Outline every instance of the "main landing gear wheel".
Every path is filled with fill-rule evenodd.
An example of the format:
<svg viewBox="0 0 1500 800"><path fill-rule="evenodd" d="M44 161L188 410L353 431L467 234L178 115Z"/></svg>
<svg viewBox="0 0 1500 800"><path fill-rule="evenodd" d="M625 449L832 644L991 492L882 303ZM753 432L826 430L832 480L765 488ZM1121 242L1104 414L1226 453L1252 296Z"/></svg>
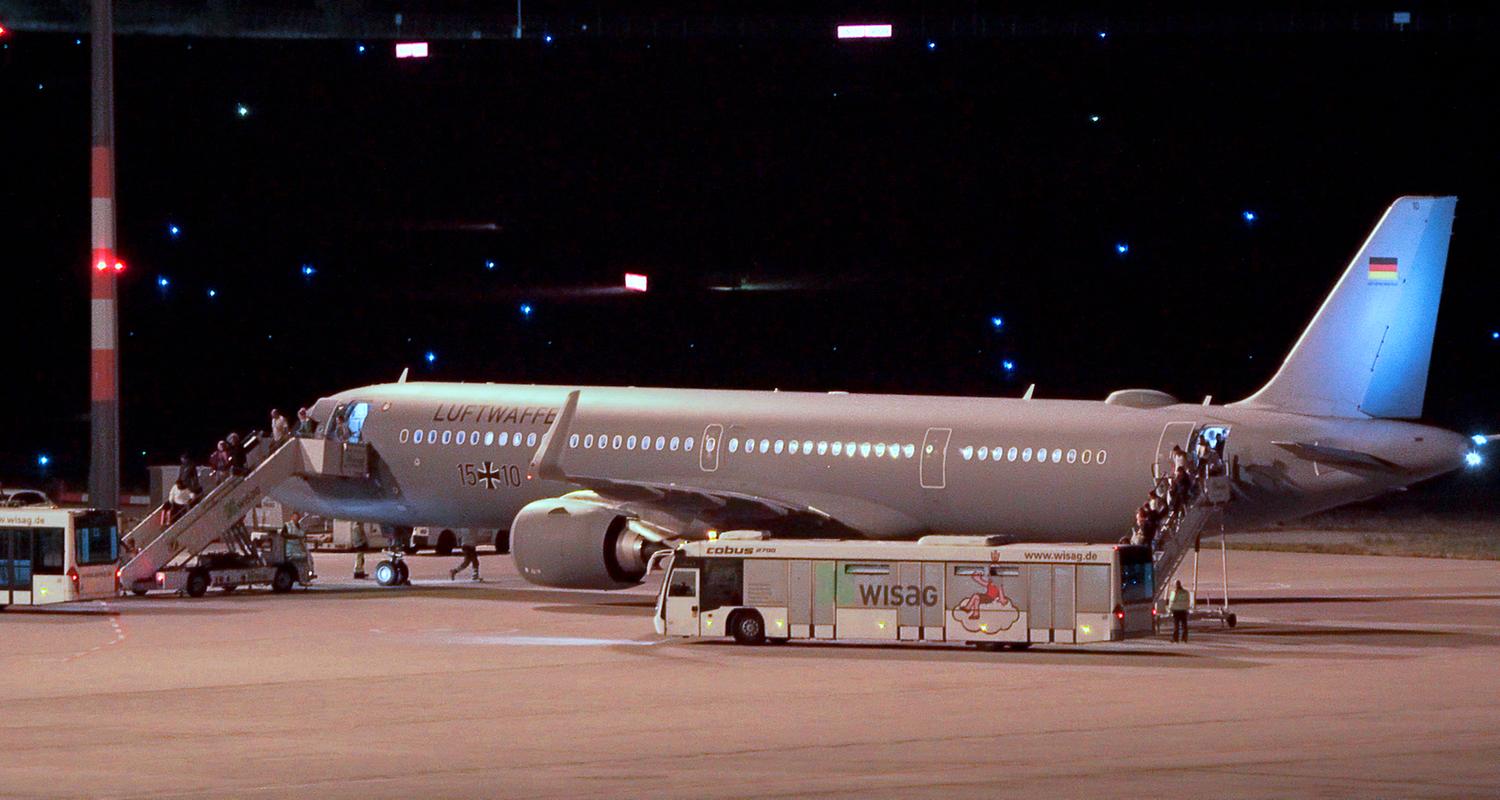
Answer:
<svg viewBox="0 0 1500 800"><path fill-rule="evenodd" d="M740 611L730 623L731 630L734 638L739 644L752 645L762 644L765 640L765 631L764 622L760 614L754 611Z"/></svg>
<svg viewBox="0 0 1500 800"><path fill-rule="evenodd" d="M382 586L392 586L397 585L400 581L400 572L397 568L397 562L393 562L389 560L383 560L376 565L374 572L374 576L377 583Z"/></svg>
<svg viewBox="0 0 1500 800"><path fill-rule="evenodd" d="M1231 613L1227 615L1225 621L1228 628L1232 629L1236 627L1237 623L1237 614Z"/></svg>
<svg viewBox="0 0 1500 800"><path fill-rule="evenodd" d="M396 562L395 567L398 574L398 583L402 585L410 585L409 572L409 568L405 561L401 560Z"/></svg>

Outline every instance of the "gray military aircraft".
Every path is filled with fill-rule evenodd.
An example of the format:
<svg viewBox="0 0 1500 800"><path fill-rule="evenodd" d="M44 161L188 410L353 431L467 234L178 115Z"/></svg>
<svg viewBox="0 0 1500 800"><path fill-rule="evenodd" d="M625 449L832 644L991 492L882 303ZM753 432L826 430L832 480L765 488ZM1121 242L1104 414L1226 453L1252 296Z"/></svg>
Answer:
<svg viewBox="0 0 1500 800"><path fill-rule="evenodd" d="M1395 490L1464 466L1471 442L1460 434L1403 420L1420 418L1456 197L1401 197L1386 210L1274 377L1248 399L1226 405L1187 404L1154 390L1123 390L1097 401L788 392L405 382L356 388L317 401L312 416L337 423L325 428L373 450L369 479L299 476L272 493L288 505L330 516L402 526L431 525L509 529L518 569L535 584L580 588L620 588L640 582L650 553L670 540L702 538L719 529L759 529L781 535L910 538L934 532L1006 535L1025 541L1115 542L1128 533L1133 515L1174 444L1190 447L1201 434L1222 445L1235 496L1225 516L1230 529L1289 519Z"/></svg>

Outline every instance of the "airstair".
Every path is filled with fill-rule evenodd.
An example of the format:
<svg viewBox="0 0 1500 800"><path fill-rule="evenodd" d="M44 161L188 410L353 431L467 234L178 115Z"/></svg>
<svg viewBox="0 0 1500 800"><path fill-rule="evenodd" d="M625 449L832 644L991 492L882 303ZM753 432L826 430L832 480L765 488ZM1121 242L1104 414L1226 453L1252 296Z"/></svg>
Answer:
<svg viewBox="0 0 1500 800"><path fill-rule="evenodd" d="M1237 620L1228 607L1227 570L1227 551L1223 553L1225 562L1222 606L1197 605L1197 563L1201 538L1206 533L1219 533L1223 551L1224 512L1232 498L1232 484L1222 459L1216 459L1209 469L1200 471L1201 465L1194 464L1198 484L1188 500L1170 511L1157 532L1152 544L1156 585L1154 602L1159 615L1164 615L1176 572L1190 552L1195 556L1191 581L1194 604L1191 614L1194 618L1221 620L1232 628Z"/></svg>
<svg viewBox="0 0 1500 800"><path fill-rule="evenodd" d="M163 507L158 507L121 539L126 549L136 551L119 571L120 588L141 594L158 586L157 574L171 566L198 555L217 542L233 553L255 558L257 553L243 520L265 495L295 476L331 476L363 479L369 476L371 455L368 445L321 439L292 438L275 446L261 437L247 444L247 474L227 476L177 519L163 527Z"/></svg>

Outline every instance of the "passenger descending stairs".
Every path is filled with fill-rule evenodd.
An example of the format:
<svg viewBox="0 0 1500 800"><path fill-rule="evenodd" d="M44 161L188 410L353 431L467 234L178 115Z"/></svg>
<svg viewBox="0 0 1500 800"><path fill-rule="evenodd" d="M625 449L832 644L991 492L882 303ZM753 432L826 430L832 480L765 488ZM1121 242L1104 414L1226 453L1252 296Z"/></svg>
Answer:
<svg viewBox="0 0 1500 800"><path fill-rule="evenodd" d="M1205 532L1215 529L1223 532L1223 512L1231 496L1229 479L1225 474L1207 476L1202 491L1180 511L1172 514L1166 521L1155 540L1154 566L1153 570L1156 582L1155 603L1158 610L1164 611L1173 583L1173 575L1186 556L1196 547L1199 539Z"/></svg>
<svg viewBox="0 0 1500 800"><path fill-rule="evenodd" d="M120 569L119 578L121 589L142 592L156 585L156 573L180 558L191 558L219 541L234 551L249 554L254 550L242 520L261 498L285 481L297 475L329 475L354 478L368 477L369 446L316 439L290 439L273 449L267 442L258 443L249 451L247 476L230 476L209 491L200 501L166 528L162 526L160 506L122 538L127 547L139 549Z"/></svg>

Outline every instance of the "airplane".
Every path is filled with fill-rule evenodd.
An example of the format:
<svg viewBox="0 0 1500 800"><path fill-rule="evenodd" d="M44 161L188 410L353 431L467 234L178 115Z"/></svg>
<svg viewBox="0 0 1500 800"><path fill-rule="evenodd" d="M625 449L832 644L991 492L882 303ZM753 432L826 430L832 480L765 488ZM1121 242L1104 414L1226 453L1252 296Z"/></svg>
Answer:
<svg viewBox="0 0 1500 800"><path fill-rule="evenodd" d="M1411 421L1421 416L1456 197L1405 196L1391 203L1273 377L1250 397L1229 404L1183 403L1161 392L1131 388L1097 401L871 394L408 382L364 386L319 399L310 412L374 453L366 480L300 475L271 491L276 500L308 512L395 526L431 525L507 529L518 570L529 582L552 587L614 589L642 582L652 553L675 541L707 538L728 529L757 529L776 535L902 539L933 533L999 535L1020 541L1119 542L1174 443L1188 447L1201 432L1222 442L1235 496L1225 513L1226 530L1246 529L1381 495L1460 468L1476 456L1468 436Z"/></svg>

